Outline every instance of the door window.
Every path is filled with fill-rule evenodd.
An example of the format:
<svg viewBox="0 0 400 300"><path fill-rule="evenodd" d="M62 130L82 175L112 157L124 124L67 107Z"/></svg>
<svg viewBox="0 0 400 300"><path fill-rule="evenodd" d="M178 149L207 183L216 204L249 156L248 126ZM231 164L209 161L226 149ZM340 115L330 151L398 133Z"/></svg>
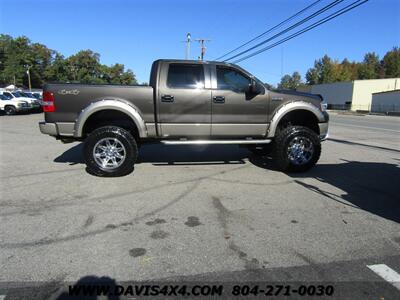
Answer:
<svg viewBox="0 0 400 300"><path fill-rule="evenodd" d="M248 88L250 83L250 79L241 73L233 69L228 68L219 66L217 66L217 87L218 89L227 90L231 90L240 93L244 93Z"/></svg>
<svg viewBox="0 0 400 300"><path fill-rule="evenodd" d="M204 81L203 66L201 65L172 64L168 68L168 74L167 83L168 87L177 88L187 88L191 89L202 88L204 87Z"/></svg>
<svg viewBox="0 0 400 300"><path fill-rule="evenodd" d="M8 92L5 92L2 94L10 99L14 98L13 97L12 94Z"/></svg>

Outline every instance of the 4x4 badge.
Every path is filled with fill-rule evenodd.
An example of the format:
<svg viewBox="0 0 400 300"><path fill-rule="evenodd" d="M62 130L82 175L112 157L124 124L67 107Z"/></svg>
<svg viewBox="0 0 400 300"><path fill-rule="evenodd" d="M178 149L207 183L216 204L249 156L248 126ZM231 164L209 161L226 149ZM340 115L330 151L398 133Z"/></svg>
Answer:
<svg viewBox="0 0 400 300"><path fill-rule="evenodd" d="M59 90L58 93L58 94L65 95L77 95L81 92L80 91L76 89L72 90L68 90L62 89L63 90Z"/></svg>

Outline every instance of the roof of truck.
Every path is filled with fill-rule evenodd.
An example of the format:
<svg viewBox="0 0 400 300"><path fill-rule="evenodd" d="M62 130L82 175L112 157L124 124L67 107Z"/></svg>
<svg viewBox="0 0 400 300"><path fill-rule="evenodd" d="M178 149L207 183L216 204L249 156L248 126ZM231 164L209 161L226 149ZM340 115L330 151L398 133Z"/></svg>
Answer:
<svg viewBox="0 0 400 300"><path fill-rule="evenodd" d="M194 60L176 59L159 59L154 62L157 62L181 63L185 63L202 64L220 64L229 66L230 65L235 65L233 64L222 61L208 61Z"/></svg>

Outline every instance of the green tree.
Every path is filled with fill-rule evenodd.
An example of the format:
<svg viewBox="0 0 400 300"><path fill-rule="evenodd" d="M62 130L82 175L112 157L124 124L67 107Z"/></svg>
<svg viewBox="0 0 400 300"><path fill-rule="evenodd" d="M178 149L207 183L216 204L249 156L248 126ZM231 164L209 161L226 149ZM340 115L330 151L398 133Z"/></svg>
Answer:
<svg viewBox="0 0 400 300"><path fill-rule="evenodd" d="M281 78L281 82L278 84L278 88L281 89L291 89L295 90L296 89L301 85L303 84L300 73L296 71L291 75L286 74Z"/></svg>
<svg viewBox="0 0 400 300"><path fill-rule="evenodd" d="M306 73L306 80L309 85L312 85L319 84L319 76L318 72L316 68L310 68Z"/></svg>
<svg viewBox="0 0 400 300"><path fill-rule="evenodd" d="M49 64L46 68L44 72L44 77L45 81L50 82L65 82L69 81L69 78L72 77L69 73L67 62L61 54L57 53L56 53L54 58L52 60L51 64Z"/></svg>
<svg viewBox="0 0 400 300"><path fill-rule="evenodd" d="M379 57L373 52L365 54L363 62L359 65L358 72L358 79L374 79L379 78L380 70L381 67Z"/></svg>
<svg viewBox="0 0 400 300"><path fill-rule="evenodd" d="M78 52L78 53L67 58L67 67L70 80L74 82L89 83L103 83L104 81L101 77L101 66L99 62L100 55L90 50L82 50Z"/></svg>
<svg viewBox="0 0 400 300"><path fill-rule="evenodd" d="M338 64L339 69L338 76L339 74L338 81L350 81L354 80L358 78L358 64L354 62L350 62L346 57L340 64Z"/></svg>
<svg viewBox="0 0 400 300"><path fill-rule="evenodd" d="M28 86L28 82L27 69L30 68L30 74L32 87L40 88L46 82L69 82L122 84L124 85L137 83L134 73L130 69L126 70L123 64L115 64L109 67L100 63L100 55L90 50L83 50L65 59L60 53L48 48L44 44L32 43L27 37L20 37L14 38L8 35L0 34L0 84L11 84L15 82L18 85L23 85Z"/></svg>
<svg viewBox="0 0 400 300"><path fill-rule="evenodd" d="M336 70L335 65L335 64L329 56L326 55L320 59L315 61L314 66L314 67L308 70L306 76L307 82L310 84L319 84L326 83L335 82L338 76L335 71Z"/></svg>
<svg viewBox="0 0 400 300"><path fill-rule="evenodd" d="M385 73L385 77L387 78L391 78L400 77L400 48L396 47L395 47L390 51L388 51L385 55L383 59L383 66Z"/></svg>
<svg viewBox="0 0 400 300"><path fill-rule="evenodd" d="M27 85L27 81L28 81L26 72L28 66L32 65L33 60L32 53L30 50L29 45L30 42L28 38L24 37L19 37L15 39L9 39L7 36L1 35L0 39L2 44L4 44L4 51L2 65L2 73L0 77L5 81L1 83L9 84L14 83L19 84L23 84Z"/></svg>

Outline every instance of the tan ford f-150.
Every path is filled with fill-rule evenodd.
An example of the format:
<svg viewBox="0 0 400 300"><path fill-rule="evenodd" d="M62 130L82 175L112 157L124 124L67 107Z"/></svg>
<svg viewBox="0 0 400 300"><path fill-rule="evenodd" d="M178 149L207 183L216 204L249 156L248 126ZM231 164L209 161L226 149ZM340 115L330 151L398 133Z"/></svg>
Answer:
<svg viewBox="0 0 400 300"><path fill-rule="evenodd" d="M327 138L329 117L321 104L322 96L289 91L270 91L259 80L237 65L220 62L211 62L180 60L156 60L152 66L149 86L86 85L80 84L45 84L43 92L43 107L45 114L45 121L39 123L41 132L56 137L64 142L73 141L84 141L84 153L85 161L90 172L99 176L121 176L131 173L138 155L138 147L145 143L155 142L167 144L235 144L248 146L250 150L270 149L279 169L286 172L306 171L316 164L321 154L321 141Z"/></svg>

